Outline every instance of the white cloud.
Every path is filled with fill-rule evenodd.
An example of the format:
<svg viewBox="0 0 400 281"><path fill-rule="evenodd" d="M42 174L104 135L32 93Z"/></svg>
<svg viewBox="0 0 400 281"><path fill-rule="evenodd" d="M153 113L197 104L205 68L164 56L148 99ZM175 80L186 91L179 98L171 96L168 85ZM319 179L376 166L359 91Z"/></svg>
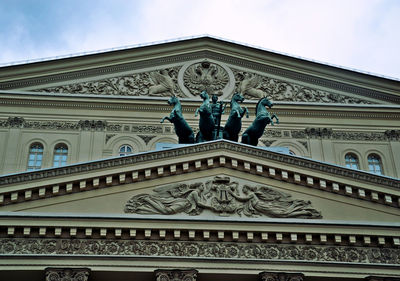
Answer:
<svg viewBox="0 0 400 281"><path fill-rule="evenodd" d="M230 0L168 0L129 1L119 0L111 2L95 2L97 5L86 5L80 13L69 22L62 21L55 39L56 45L41 45L32 39L26 38L25 56L31 57L66 54L163 40L202 34L208 34L312 59L392 76L400 77L398 47L400 38L397 34L400 27L400 2L387 0L302 0L250 0L246 1ZM19 32L17 27L13 25L14 37L7 38L7 44L0 46L0 61L13 60L18 57L18 52L12 52L13 46L18 46L18 39L25 35L24 27Z"/></svg>

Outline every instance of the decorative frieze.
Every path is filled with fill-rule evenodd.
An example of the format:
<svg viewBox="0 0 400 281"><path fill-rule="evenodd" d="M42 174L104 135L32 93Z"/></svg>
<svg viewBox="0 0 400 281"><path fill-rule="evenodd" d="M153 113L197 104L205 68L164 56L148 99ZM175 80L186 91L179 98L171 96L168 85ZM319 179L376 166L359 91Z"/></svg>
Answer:
<svg viewBox="0 0 400 281"><path fill-rule="evenodd" d="M155 270L155 273L156 281L196 281L198 271L194 269L188 270L181 270L177 269L171 270L167 270L157 269L159 270Z"/></svg>
<svg viewBox="0 0 400 281"><path fill-rule="evenodd" d="M284 130L277 129L273 129L265 130L263 137L270 139L273 138L285 138L304 139L308 138L325 139L347 140L352 141L389 141L400 140L400 131L396 130L388 130L384 132L368 132L346 131L342 131L334 130L330 128L306 128L303 130L290 130L290 136L284 136ZM261 142L266 142L266 147L270 140L263 141Z"/></svg>
<svg viewBox="0 0 400 281"><path fill-rule="evenodd" d="M236 69L232 69L234 74L237 91L241 92L247 99L258 99L266 95L270 100L279 101L302 102L332 103L351 104L373 104L369 101L358 97L353 97L335 93L319 90L293 83L265 76L242 71Z"/></svg>
<svg viewBox="0 0 400 281"><path fill-rule="evenodd" d="M186 259L203 259L207 258L224 260L229 259L253 259L263 261L303 261L329 263L335 263L339 262L351 264L365 264L400 265L400 248L368 247L317 245L310 244L306 245L288 244L283 243L273 244L246 242L225 242L199 241L193 240L187 241L171 240L167 241L118 239L82 239L78 238L70 239L24 238L1 238L0 243L0 254L4 256L41 255L62 256L66 255L75 256L111 256L174 257Z"/></svg>
<svg viewBox="0 0 400 281"><path fill-rule="evenodd" d="M146 125L133 125L132 128L132 132L139 133L154 134L158 134L163 133L163 129L162 126Z"/></svg>
<svg viewBox="0 0 400 281"><path fill-rule="evenodd" d="M34 90L34 91L39 92L59 93L80 94L105 95L136 96L170 96L172 92L179 97L183 97L182 93L177 86L177 78L180 67L173 67L151 72L140 73L136 73L126 76L116 77L99 80L76 83Z"/></svg>
<svg viewBox="0 0 400 281"><path fill-rule="evenodd" d="M152 214L160 214L169 215L183 213L191 215L200 215L203 211L208 210L223 216L237 215L251 217L258 216L292 218L322 218L320 212L311 207L311 203L308 201L292 199L290 195L266 186L251 186L247 185L239 186L239 182L231 181L230 177L222 176L217 176L211 181L194 183L190 185L182 183L172 186L155 188L155 194L142 194L136 195L129 200L125 206L125 213ZM269 168L269 174L275 177L275 169Z"/></svg>
<svg viewBox="0 0 400 281"><path fill-rule="evenodd" d="M46 281L88 281L90 273L90 269L86 268L46 268L45 271L45 275Z"/></svg>
<svg viewBox="0 0 400 281"><path fill-rule="evenodd" d="M284 273L278 272L280 273L264 272L260 272L259 275L261 281L303 281L304 275L300 273Z"/></svg>

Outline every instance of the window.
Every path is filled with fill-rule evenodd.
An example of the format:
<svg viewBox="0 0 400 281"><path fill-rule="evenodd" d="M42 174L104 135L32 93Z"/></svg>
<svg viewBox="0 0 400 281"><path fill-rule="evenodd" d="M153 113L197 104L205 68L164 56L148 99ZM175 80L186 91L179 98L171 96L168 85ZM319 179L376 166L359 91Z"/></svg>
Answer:
<svg viewBox="0 0 400 281"><path fill-rule="evenodd" d="M43 153L43 145L39 143L35 143L31 145L29 151L29 155L27 169L29 171L40 169L42 167Z"/></svg>
<svg viewBox="0 0 400 281"><path fill-rule="evenodd" d="M368 166L369 172L370 172L381 175L383 174L382 163L381 159L378 155L374 154L370 154L367 159L368 159Z"/></svg>
<svg viewBox="0 0 400 281"><path fill-rule="evenodd" d="M349 153L345 155L345 166L348 168L355 169L359 169L359 163L358 159L356 155L352 153Z"/></svg>
<svg viewBox="0 0 400 281"><path fill-rule="evenodd" d="M68 147L64 144L59 144L55 146L54 150L53 163L53 167L58 167L63 166L67 164L68 152Z"/></svg>
<svg viewBox="0 0 400 281"><path fill-rule="evenodd" d="M119 156L123 156L127 155L132 154L132 150L133 151L131 146L127 145L122 145L119 149Z"/></svg>

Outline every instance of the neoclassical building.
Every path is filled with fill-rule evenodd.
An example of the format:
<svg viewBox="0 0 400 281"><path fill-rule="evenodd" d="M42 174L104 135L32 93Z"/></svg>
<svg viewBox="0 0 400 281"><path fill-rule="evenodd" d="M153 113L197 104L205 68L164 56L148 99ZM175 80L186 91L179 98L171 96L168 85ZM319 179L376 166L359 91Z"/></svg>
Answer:
<svg viewBox="0 0 400 281"><path fill-rule="evenodd" d="M255 280L275 281L358 280L400 280L400 106L400 81L344 69L210 37L194 38L91 54L0 67L0 275L7 280L187 280ZM203 103L200 94L204 89L227 104L221 122L222 129L231 114L230 100L237 91L246 98L240 106L249 110L249 117L243 116L241 133L253 123L258 100L265 96L275 104L269 111L279 116L279 124L267 126L256 146L223 139L180 145L172 122L159 122L174 111L167 101L175 95L181 103L183 116L196 135L199 130L199 117L194 114Z"/></svg>

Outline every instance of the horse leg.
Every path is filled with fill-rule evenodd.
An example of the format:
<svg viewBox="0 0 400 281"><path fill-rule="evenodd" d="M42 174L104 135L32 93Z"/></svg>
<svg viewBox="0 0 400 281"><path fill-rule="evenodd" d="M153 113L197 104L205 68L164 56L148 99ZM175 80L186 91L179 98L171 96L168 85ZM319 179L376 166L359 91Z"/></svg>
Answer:
<svg viewBox="0 0 400 281"><path fill-rule="evenodd" d="M167 120L172 123L173 123L171 118L167 116L165 116L165 117L161 119L160 123L162 123L166 120Z"/></svg>
<svg viewBox="0 0 400 281"><path fill-rule="evenodd" d="M245 144L250 144L250 142L249 135L247 133L243 133L242 137L242 141L241 142Z"/></svg>

